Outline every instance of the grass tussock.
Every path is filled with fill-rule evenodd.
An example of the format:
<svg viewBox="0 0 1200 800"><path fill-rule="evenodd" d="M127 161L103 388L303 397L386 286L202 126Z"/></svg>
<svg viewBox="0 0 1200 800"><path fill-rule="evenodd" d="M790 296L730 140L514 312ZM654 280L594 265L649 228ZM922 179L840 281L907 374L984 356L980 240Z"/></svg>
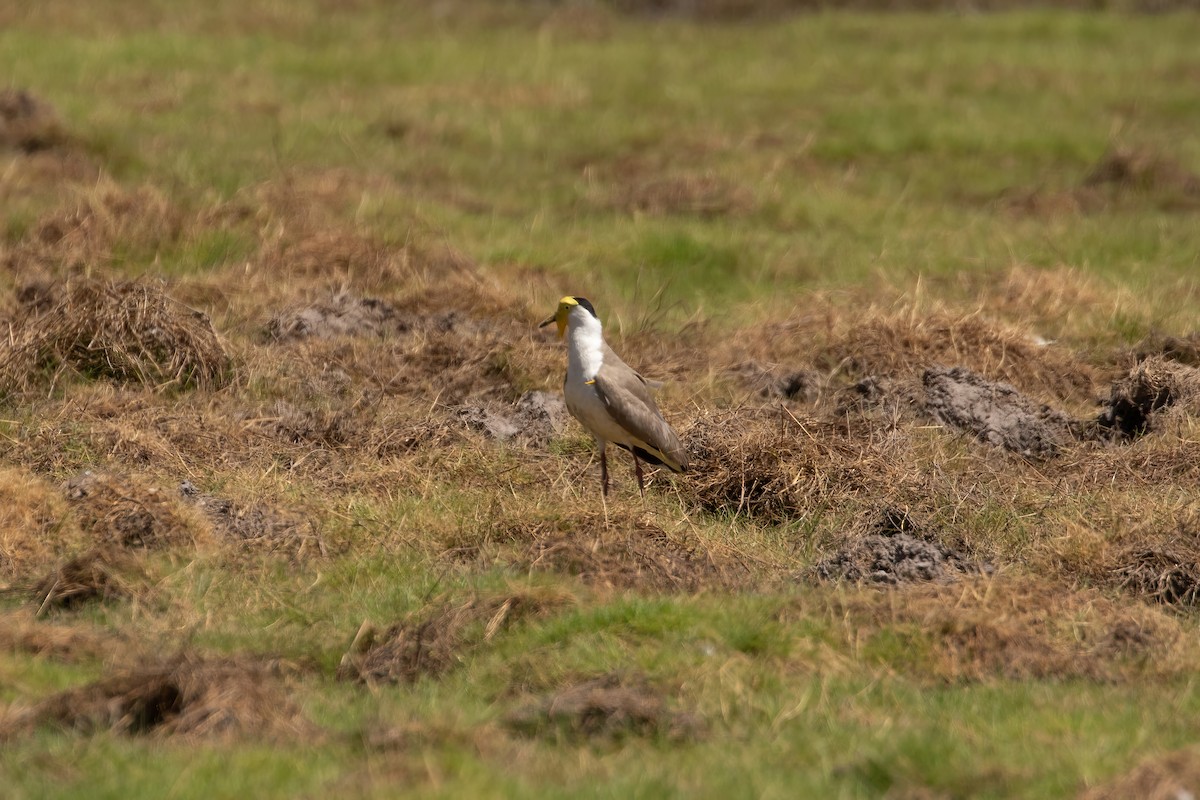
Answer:
<svg viewBox="0 0 1200 800"><path fill-rule="evenodd" d="M11 322L7 346L0 348L0 391L19 394L55 381L62 370L70 369L90 377L136 383L161 389L194 387L216 388L230 380L231 362L206 315L174 301L160 289L142 282L77 279L64 285L39 288L17 312Z"/></svg>
<svg viewBox="0 0 1200 800"><path fill-rule="evenodd" d="M162 738L244 739L249 738L274 740L311 739L318 733L287 694L281 680L285 665L252 659L178 657L164 662L126 669L88 685L56 694L26 708L11 709L0 721L0 739L9 739L49 725L87 735L109 732L125 735L151 735Z"/></svg>
<svg viewBox="0 0 1200 800"><path fill-rule="evenodd" d="M800 418L783 408L742 408L731 411L706 413L680 429L695 466L681 490L703 510L713 513L739 515L767 524L800 518L816 507L835 505L899 479L884 446L841 436L837 423L810 417Z"/></svg>
<svg viewBox="0 0 1200 800"><path fill-rule="evenodd" d="M438 677L457 666L476 648L490 641L503 629L524 619L544 616L576 601L573 596L556 589L527 588L501 595L472 597L464 602L440 601L381 632L365 622L338 668L338 678L370 685L416 682L423 677Z"/></svg>

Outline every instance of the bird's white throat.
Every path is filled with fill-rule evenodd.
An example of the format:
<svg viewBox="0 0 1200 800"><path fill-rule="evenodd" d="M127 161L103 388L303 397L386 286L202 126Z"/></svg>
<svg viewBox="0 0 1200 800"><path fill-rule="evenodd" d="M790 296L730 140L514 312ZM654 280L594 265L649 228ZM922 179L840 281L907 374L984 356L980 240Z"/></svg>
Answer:
<svg viewBox="0 0 1200 800"><path fill-rule="evenodd" d="M601 368L603 361L603 346L602 329L600 321L585 309L577 307L571 311L568 321L568 380L592 380Z"/></svg>

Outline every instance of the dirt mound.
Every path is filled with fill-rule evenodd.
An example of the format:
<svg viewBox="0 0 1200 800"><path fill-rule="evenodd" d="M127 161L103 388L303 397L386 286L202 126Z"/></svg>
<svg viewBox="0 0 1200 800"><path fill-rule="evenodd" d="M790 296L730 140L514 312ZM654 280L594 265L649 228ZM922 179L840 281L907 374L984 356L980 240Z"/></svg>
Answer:
<svg viewBox="0 0 1200 800"><path fill-rule="evenodd" d="M669 535L658 526L641 519L616 516L606 522L601 513L528 524L511 524L505 528L485 530L481 538L452 543L446 554L458 560L475 560L487 565L498 563L508 564L521 571L551 571L574 576L592 586L612 590L637 590L651 592L693 592L728 587L735 579L734 565L716 557L691 535Z"/></svg>
<svg viewBox="0 0 1200 800"><path fill-rule="evenodd" d="M681 436L691 455L693 466L685 480L679 483L680 489L703 509L713 513L745 515L765 523L777 523L800 516L820 503L838 502L888 480L892 469L867 441L840 436L833 422L798 417L780 408L743 408L732 411L706 414L681 430Z"/></svg>
<svg viewBox="0 0 1200 800"><path fill-rule="evenodd" d="M129 597L133 593L129 582L124 576L135 569L128 556L110 545L94 548L59 565L34 586L31 593L39 614L54 608L74 608L83 603L95 600L119 599Z"/></svg>
<svg viewBox="0 0 1200 800"><path fill-rule="evenodd" d="M279 680L283 668L278 664L247 659L202 659L182 657L163 663L123 671L88 685L51 696L31 708L8 714L0 723L0 739L31 732L41 726L55 726L88 734L108 732L130 735L205 737L248 737L278 739L315 735L315 729L288 698Z"/></svg>
<svg viewBox="0 0 1200 800"><path fill-rule="evenodd" d="M343 336L380 336L386 332L403 328L396 309L385 301L372 298L359 298L344 292L339 292L329 300L277 315L268 322L267 334L273 341L284 341L309 337L332 338Z"/></svg>
<svg viewBox="0 0 1200 800"><path fill-rule="evenodd" d="M1168 360L1163 357L1150 357L1136 365L1126 377L1113 383L1108 400L1096 421L1101 427L1123 438L1137 438L1149 432L1158 413L1173 405L1184 403L1191 409L1200 408L1200 369Z"/></svg>
<svg viewBox="0 0 1200 800"><path fill-rule="evenodd" d="M133 476L88 470L70 479L65 486L66 498L85 532L89 533L98 545L113 545L124 548L156 548L196 541L196 532L190 522L181 514L175 501L169 495Z"/></svg>
<svg viewBox="0 0 1200 800"><path fill-rule="evenodd" d="M298 514L261 503L243 504L202 492L189 481L184 481L179 488L179 494L205 516L224 540L266 548L271 551L287 551L299 557L311 550L328 556L326 545L312 521Z"/></svg>
<svg viewBox="0 0 1200 800"><path fill-rule="evenodd" d="M852 536L837 552L814 565L813 572L819 579L888 584L924 582L944 582L956 579L965 573L991 572L991 565L974 563L970 558L937 542L904 511L890 508L885 510L864 535Z"/></svg>
<svg viewBox="0 0 1200 800"><path fill-rule="evenodd" d="M1104 784L1086 789L1078 796L1078 800L1187 800L1200 794L1200 746L1193 746L1147 758L1126 773Z"/></svg>
<svg viewBox="0 0 1200 800"><path fill-rule="evenodd" d="M502 441L519 440L530 445L543 446L567 429L569 414L561 395L536 390L527 392L512 406L504 407L493 403L485 406L468 404L458 410L458 417L469 429L482 432L490 438Z"/></svg>
<svg viewBox="0 0 1200 800"><path fill-rule="evenodd" d="M671 710L665 695L642 677L611 674L574 684L530 701L505 715L504 722L508 728L523 736L575 741L590 739L620 739L631 736L658 738L676 742L693 740L702 735L705 727L702 719L696 714Z"/></svg>
<svg viewBox="0 0 1200 800"><path fill-rule="evenodd" d="M512 593L486 597L475 597L460 603L440 602L432 610L413 614L379 634L368 622L363 624L337 670L338 678L371 685L415 682L423 676L438 677L463 662L475 648L489 641L506 626L525 618L544 616L574 601L572 596L549 589L524 589Z"/></svg>
<svg viewBox="0 0 1200 800"><path fill-rule="evenodd" d="M1043 458L1057 454L1062 446L1072 439L1073 421L1065 414L1031 402L1010 385L988 381L962 367L951 368L935 367L925 371L923 379L926 394L924 411L936 421L972 433L981 440L1025 456Z"/></svg>
<svg viewBox="0 0 1200 800"><path fill-rule="evenodd" d="M61 145L68 139L59 118L54 108L25 89L0 89L0 148L16 149L25 153L31 153Z"/></svg>
<svg viewBox="0 0 1200 800"><path fill-rule="evenodd" d="M22 392L56 378L59 371L67 367L89 376L158 387L221 387L230 379L230 361L206 315L175 302L159 288L136 282L81 279L49 292L52 300L40 293L19 311L13 323L14 334L0 350L0 392Z"/></svg>

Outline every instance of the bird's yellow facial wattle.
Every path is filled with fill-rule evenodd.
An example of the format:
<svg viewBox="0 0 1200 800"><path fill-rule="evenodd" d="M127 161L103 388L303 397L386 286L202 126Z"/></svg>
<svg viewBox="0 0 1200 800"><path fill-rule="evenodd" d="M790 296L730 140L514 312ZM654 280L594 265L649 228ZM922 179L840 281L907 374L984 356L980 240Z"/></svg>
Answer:
<svg viewBox="0 0 1200 800"><path fill-rule="evenodd" d="M567 326L567 320L572 307L579 304L574 298L569 296L561 299L555 314L540 323L539 328L544 327L552 323L557 323L558 337L560 340L564 337Z"/></svg>

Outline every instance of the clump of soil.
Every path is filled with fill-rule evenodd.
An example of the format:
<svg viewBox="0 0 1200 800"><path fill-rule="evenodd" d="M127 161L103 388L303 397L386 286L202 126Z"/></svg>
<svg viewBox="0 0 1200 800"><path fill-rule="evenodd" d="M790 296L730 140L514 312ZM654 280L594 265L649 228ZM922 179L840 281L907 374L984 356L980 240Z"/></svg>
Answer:
<svg viewBox="0 0 1200 800"><path fill-rule="evenodd" d="M265 547L272 551L282 550L292 552L299 558L312 548L325 556L328 552L324 541L312 522L300 515L264 504L242 504L202 492L189 481L184 481L179 488L180 495L205 515L221 537L228 541Z"/></svg>
<svg viewBox="0 0 1200 800"><path fill-rule="evenodd" d="M698 540L688 535L669 535L658 526L640 519L615 517L606 522L602 515L595 514L526 525L515 525L485 532L482 540L464 542L447 552L456 559L476 559L488 564L505 562L522 571L551 571L574 576L592 586L612 590L636 590L648 592L695 592L728 586L733 580L733 565L715 557Z"/></svg>
<svg viewBox="0 0 1200 800"><path fill-rule="evenodd" d="M504 720L506 726L520 735L570 741L604 739L617 740L631 736L660 738L678 742L692 740L703 734L703 720L696 714L672 710L664 694L650 685L643 677L609 674L574 684L532 700L506 714Z"/></svg>
<svg viewBox="0 0 1200 800"><path fill-rule="evenodd" d="M321 302L296 310L284 312L273 317L267 324L267 334L273 341L285 341L310 337L329 339L344 336L380 336L389 331L402 330L406 327L393 306L385 301L373 298L358 298L344 291L334 295L328 302Z"/></svg>
<svg viewBox="0 0 1200 800"><path fill-rule="evenodd" d="M924 411L937 421L969 432L986 442L1025 456L1043 458L1055 455L1072 437L1072 420L1066 415L1043 405L1035 405L1008 384L990 382L962 367L947 368L936 367L926 370L923 379L926 394Z"/></svg>
<svg viewBox="0 0 1200 800"><path fill-rule="evenodd" d="M849 538L839 550L816 564L813 570L819 579L888 584L949 581L971 572L991 572L991 565L975 563L965 555L938 543L904 511L887 507L865 534Z"/></svg>
<svg viewBox="0 0 1200 800"><path fill-rule="evenodd" d="M52 106L26 90L9 88L0 91L0 147L31 153L61 145L66 142L67 138L60 119Z"/></svg>
<svg viewBox="0 0 1200 800"><path fill-rule="evenodd" d="M1113 383L1110 394L1097 421L1100 426L1118 436L1136 438L1148 433L1158 412L1186 398L1193 402L1200 398L1200 370L1171 362L1162 357L1151 357L1136 365L1126 377Z"/></svg>
<svg viewBox="0 0 1200 800"><path fill-rule="evenodd" d="M190 387L209 388L222 386L230 379L230 361L206 315L175 302L160 289L135 281L106 281L80 278L52 292L53 301L38 293L35 301L19 310L12 326L13 334L0 349L0 392L22 392L55 377L59 369L70 368L89 376L158 387Z"/></svg>
<svg viewBox="0 0 1200 800"><path fill-rule="evenodd" d="M70 479L65 486L66 498L85 532L89 532L98 546L113 545L124 548L156 548L195 541L195 533L192 526L180 513L174 500L166 493L131 476L105 472L95 472L88 470Z"/></svg>
<svg viewBox="0 0 1200 800"><path fill-rule="evenodd" d="M518 439L530 445L542 446L566 429L569 415L561 395L536 390L527 392L512 406L503 407L496 404L482 405L464 405L458 411L459 419L470 429L482 432L490 438L502 441Z"/></svg>
<svg viewBox="0 0 1200 800"><path fill-rule="evenodd" d="M1186 800L1200 794L1200 747L1192 746L1145 759L1127 772L1103 784L1089 788L1079 795L1079 800Z"/></svg>
<svg viewBox="0 0 1200 800"><path fill-rule="evenodd" d="M506 626L526 618L544 616L575 600L568 595L550 590L523 590L509 594L487 597L475 597L460 603L440 602L433 610L414 614L380 634L368 623L363 624L337 670L339 679L374 685L415 682L423 676L438 677L464 661L473 649L490 640Z"/></svg>
<svg viewBox="0 0 1200 800"><path fill-rule="evenodd" d="M62 563L37 583L32 590L32 596L40 614L51 608L74 608L88 601L125 598L133 594L123 574L134 568L129 558L119 550L110 546L95 548Z"/></svg>
<svg viewBox="0 0 1200 800"><path fill-rule="evenodd" d="M290 700L280 684L280 665L245 659L204 659L181 657L162 663L125 670L91 684L56 694L29 708L6 716L0 723L0 739L31 732L34 728L51 725L88 734L107 732L129 735L204 737L250 737L276 739L315 735L315 729Z"/></svg>

